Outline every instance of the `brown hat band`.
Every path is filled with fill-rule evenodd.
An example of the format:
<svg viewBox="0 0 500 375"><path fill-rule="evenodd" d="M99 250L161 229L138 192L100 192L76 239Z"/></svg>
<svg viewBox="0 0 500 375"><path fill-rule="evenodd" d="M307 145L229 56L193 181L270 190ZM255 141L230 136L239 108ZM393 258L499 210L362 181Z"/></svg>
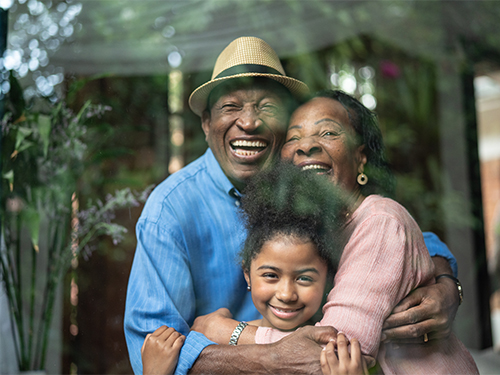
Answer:
<svg viewBox="0 0 500 375"><path fill-rule="evenodd" d="M214 79L226 77L239 74L248 73L260 73L265 74L284 75L277 70L270 67L264 65L252 64L240 64L242 65L237 65L227 69L218 74Z"/></svg>

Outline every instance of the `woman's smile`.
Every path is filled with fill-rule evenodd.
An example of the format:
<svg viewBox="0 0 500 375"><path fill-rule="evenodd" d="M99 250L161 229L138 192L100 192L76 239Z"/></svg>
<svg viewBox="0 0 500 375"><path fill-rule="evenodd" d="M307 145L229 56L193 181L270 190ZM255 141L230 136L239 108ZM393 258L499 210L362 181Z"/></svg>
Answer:
<svg viewBox="0 0 500 375"><path fill-rule="evenodd" d="M363 167L366 162L366 157L363 152L364 145L356 145L355 132L351 125L348 111L338 102L330 98L316 97L298 108L291 117L285 143L281 153L282 158L291 162L306 171L311 170L328 176L334 184L342 187L351 193L359 189L356 180L359 169Z"/></svg>

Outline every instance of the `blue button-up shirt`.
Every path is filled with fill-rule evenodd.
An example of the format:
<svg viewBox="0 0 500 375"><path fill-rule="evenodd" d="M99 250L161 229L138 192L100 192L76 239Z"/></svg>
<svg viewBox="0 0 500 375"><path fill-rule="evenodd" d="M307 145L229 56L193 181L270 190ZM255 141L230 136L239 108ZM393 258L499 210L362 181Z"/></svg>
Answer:
<svg viewBox="0 0 500 375"><path fill-rule="evenodd" d="M203 349L213 343L199 333L189 331L195 317L210 313L221 307L228 307L236 320L254 320L260 316L254 307L244 279L238 256L245 234L238 212L239 201L233 186L223 172L210 149L203 156L168 178L155 189L148 200L136 227L137 246L128 286L125 316L125 331L131 364L136 374L143 373L140 350L146 335L162 325L173 327L187 337L181 352L176 372L186 374Z"/></svg>
<svg viewBox="0 0 500 375"><path fill-rule="evenodd" d="M245 231L238 212L239 200L234 188L223 172L209 148L204 155L178 172L170 176L154 190L147 202L136 227L137 246L128 286L125 316L125 332L131 363L136 374L143 373L140 351L146 335L162 325L172 327L186 336L175 374L186 374L206 346L214 343L199 333L189 331L196 316L210 313L221 307L227 307L237 321L258 319L259 315L252 302L250 293L246 291L246 285L238 256L245 237ZM446 247L435 235L427 234L425 238L431 254L455 259Z"/></svg>

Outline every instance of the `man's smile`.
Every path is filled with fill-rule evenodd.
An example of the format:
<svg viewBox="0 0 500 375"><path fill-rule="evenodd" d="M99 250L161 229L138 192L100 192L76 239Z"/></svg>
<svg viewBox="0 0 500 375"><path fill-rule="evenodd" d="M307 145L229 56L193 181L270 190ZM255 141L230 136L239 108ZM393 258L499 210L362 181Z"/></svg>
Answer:
<svg viewBox="0 0 500 375"><path fill-rule="evenodd" d="M260 140L236 140L230 142L231 147L236 155L245 157L250 156L254 156L258 154L266 148L268 144L267 142Z"/></svg>

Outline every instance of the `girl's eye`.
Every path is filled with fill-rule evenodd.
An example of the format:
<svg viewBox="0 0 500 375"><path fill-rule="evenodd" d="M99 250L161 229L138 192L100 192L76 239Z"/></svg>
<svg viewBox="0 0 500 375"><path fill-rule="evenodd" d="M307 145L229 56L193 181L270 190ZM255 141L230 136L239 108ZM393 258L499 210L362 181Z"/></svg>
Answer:
<svg viewBox="0 0 500 375"><path fill-rule="evenodd" d="M312 283L314 281L312 277L302 275L304 276L298 276L298 281L304 283Z"/></svg>
<svg viewBox="0 0 500 375"><path fill-rule="evenodd" d="M273 279L279 277L274 273L264 273L262 276L262 277L270 279Z"/></svg>

